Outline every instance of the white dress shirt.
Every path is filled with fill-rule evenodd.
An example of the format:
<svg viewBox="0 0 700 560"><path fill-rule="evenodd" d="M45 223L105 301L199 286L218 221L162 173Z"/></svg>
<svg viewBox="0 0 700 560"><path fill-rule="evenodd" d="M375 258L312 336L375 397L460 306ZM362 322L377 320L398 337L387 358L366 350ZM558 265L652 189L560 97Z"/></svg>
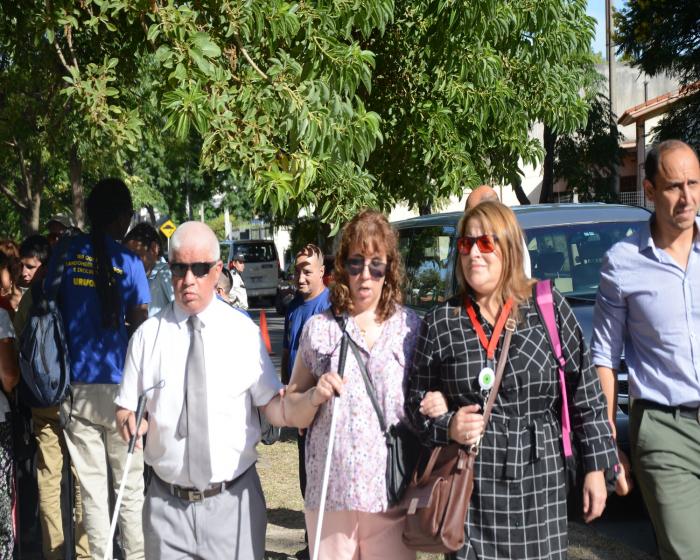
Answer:
<svg viewBox="0 0 700 560"><path fill-rule="evenodd" d="M207 407L208 421L213 483L231 480L246 471L258 459L255 447L261 437L258 417L253 407L264 406L274 397L281 387L272 363L266 351L258 328L253 321L215 297L211 304L198 315L202 323L202 337L204 341L207 384ZM142 324L130 341L120 391L115 404L130 410L136 410L139 396L145 388L149 388L164 380L164 386L148 393L149 430L143 458L163 481L185 487L192 487L185 458L185 439L177 439L176 431L183 404L186 361L190 343L190 330L187 323L189 316L174 303Z"/></svg>

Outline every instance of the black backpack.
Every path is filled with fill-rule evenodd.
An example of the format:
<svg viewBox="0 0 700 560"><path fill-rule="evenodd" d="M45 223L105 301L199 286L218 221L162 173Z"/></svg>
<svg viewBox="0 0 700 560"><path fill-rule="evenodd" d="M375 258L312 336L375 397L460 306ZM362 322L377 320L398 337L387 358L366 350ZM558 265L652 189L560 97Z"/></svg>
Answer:
<svg viewBox="0 0 700 560"><path fill-rule="evenodd" d="M70 364L66 333L57 302L58 293L61 283L71 236L65 236L58 247L59 257L52 284L42 289L42 282L36 282L31 286L33 300L28 321L19 338L19 361L20 367L19 398L26 406L41 408L59 405L70 393Z"/></svg>

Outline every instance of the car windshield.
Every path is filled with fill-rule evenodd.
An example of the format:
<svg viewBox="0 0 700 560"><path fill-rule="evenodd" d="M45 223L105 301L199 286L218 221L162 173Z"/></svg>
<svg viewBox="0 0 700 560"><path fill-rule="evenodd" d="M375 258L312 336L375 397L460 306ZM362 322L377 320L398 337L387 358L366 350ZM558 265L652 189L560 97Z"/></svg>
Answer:
<svg viewBox="0 0 700 560"><path fill-rule="evenodd" d="M235 252L242 253L246 263L256 263L274 261L276 260L276 255L274 251L274 245L269 242L262 242L260 243L248 243L236 245Z"/></svg>
<svg viewBox="0 0 700 560"><path fill-rule="evenodd" d="M529 253L531 258L532 276L539 279L550 279L562 294L572 299L577 298L594 300L600 280L600 270L604 254L616 242L629 236L638 231L644 222L639 222L607 222L561 225L538 228L530 228L525 231Z"/></svg>

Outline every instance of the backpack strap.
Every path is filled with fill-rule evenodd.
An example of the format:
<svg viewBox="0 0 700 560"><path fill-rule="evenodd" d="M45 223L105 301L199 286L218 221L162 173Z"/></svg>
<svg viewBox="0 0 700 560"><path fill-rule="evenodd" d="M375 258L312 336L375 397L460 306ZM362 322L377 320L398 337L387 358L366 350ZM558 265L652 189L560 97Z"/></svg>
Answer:
<svg viewBox="0 0 700 560"><path fill-rule="evenodd" d="M571 427L564 369L565 365L560 338L555 317L551 280L540 280L535 287L535 295L536 307L541 320L545 326L550 346L558 364L559 381L562 399L562 437L565 457L570 457L572 453L570 434Z"/></svg>

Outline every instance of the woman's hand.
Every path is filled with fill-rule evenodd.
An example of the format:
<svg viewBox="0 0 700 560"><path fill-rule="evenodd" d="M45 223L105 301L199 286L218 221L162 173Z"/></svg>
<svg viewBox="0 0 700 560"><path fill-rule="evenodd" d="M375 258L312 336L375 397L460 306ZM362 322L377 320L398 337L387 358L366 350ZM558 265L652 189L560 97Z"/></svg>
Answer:
<svg viewBox="0 0 700 560"><path fill-rule="evenodd" d="M430 418L435 418L444 414L449 410L445 396L439 391L431 391L426 393L420 404L420 408L419 409L420 413Z"/></svg>
<svg viewBox="0 0 700 560"><path fill-rule="evenodd" d="M484 429L483 415L479 412L481 408L477 403L460 408L451 419L449 427L449 435L452 440L463 445L473 445L478 442Z"/></svg>
<svg viewBox="0 0 700 560"><path fill-rule="evenodd" d="M603 471L592 471L585 475L583 486L583 517L585 522L588 523L601 516L605 508L607 498L607 494L604 473Z"/></svg>
<svg viewBox="0 0 700 560"><path fill-rule="evenodd" d="M332 396L341 394L343 389L343 381L337 373L333 372L329 372L322 375L319 379L315 387L309 389L306 393L311 404L314 408L318 408L324 403L328 401Z"/></svg>

